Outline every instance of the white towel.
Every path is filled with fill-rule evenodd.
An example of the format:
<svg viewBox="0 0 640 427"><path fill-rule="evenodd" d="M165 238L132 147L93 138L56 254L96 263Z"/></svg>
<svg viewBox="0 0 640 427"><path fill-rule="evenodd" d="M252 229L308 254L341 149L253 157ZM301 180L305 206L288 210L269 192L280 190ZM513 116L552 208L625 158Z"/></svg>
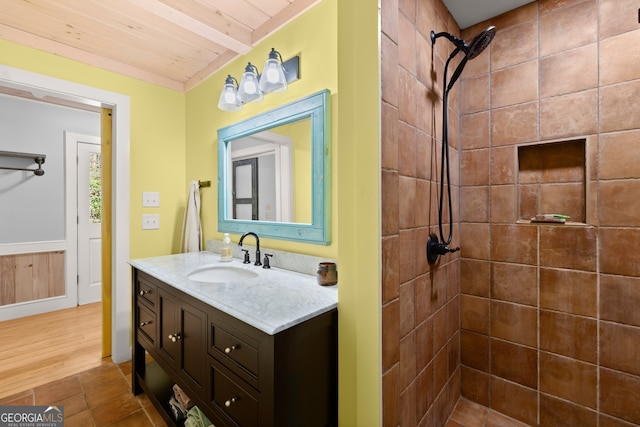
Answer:
<svg viewBox="0 0 640 427"><path fill-rule="evenodd" d="M181 244L181 252L194 252L202 250L202 230L200 218L200 202L199 185L197 181L192 181L190 185L187 204L185 210L185 215L182 233Z"/></svg>

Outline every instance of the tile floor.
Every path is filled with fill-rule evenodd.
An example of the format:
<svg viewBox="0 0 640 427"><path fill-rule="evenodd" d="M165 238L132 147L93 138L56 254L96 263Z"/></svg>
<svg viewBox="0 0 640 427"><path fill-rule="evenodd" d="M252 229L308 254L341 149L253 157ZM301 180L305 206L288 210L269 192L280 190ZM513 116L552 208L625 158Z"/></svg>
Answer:
<svg viewBox="0 0 640 427"><path fill-rule="evenodd" d="M64 406L65 416L65 427L163 427L167 425L144 394L133 396L131 392L131 361L117 365L105 358L101 366L4 398L0 399L0 405L57 405ZM526 425L461 397L445 427L526 427Z"/></svg>
<svg viewBox="0 0 640 427"><path fill-rule="evenodd" d="M155 427L166 426L160 415L143 393L135 397L131 391L131 362L126 362L119 365L114 364L110 359L104 359L101 366L7 397L0 400L0 405L57 405L64 406L65 418L65 427L104 427L108 426L119 427Z"/></svg>
<svg viewBox="0 0 640 427"><path fill-rule="evenodd" d="M527 427L527 424L522 423L483 406L460 397L445 427Z"/></svg>

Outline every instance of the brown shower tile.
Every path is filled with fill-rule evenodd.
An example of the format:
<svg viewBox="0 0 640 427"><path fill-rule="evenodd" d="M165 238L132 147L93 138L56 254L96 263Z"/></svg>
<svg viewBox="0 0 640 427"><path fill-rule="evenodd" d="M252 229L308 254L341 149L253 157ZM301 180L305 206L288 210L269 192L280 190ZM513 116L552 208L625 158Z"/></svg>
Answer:
<svg viewBox="0 0 640 427"><path fill-rule="evenodd" d="M537 425L538 399L537 400L538 393L533 389L500 379L495 377L491 377L491 408L506 415L531 425Z"/></svg>
<svg viewBox="0 0 640 427"><path fill-rule="evenodd" d="M426 294L430 296L431 309L431 313L434 313L446 304L448 299L447 292L449 285L449 272L446 264L430 271L429 293Z"/></svg>
<svg viewBox="0 0 640 427"><path fill-rule="evenodd" d="M398 159L399 155L398 150L398 131L397 108L386 102L381 102L381 165L382 169L398 171Z"/></svg>
<svg viewBox="0 0 640 427"><path fill-rule="evenodd" d="M491 320L490 324L491 336L496 338L500 338L513 343L521 344L533 347L537 346L537 310L536 308L492 300L491 305Z"/></svg>
<svg viewBox="0 0 640 427"><path fill-rule="evenodd" d="M524 427L528 426L528 424L520 422L512 418L506 416L495 411L490 411L486 422L485 427Z"/></svg>
<svg viewBox="0 0 640 427"><path fill-rule="evenodd" d="M539 186L535 183L530 185L518 185L518 202L519 204L518 219L527 221L536 216L539 212Z"/></svg>
<svg viewBox="0 0 640 427"><path fill-rule="evenodd" d="M638 168L637 160L640 156L640 145L637 140L640 140L640 131L636 130L628 131L600 135L600 150L598 159L600 170L600 179L604 180L611 179L640 178L640 168Z"/></svg>
<svg viewBox="0 0 640 427"><path fill-rule="evenodd" d="M398 64L406 69L411 75L416 75L416 44L415 40L416 36L416 31L415 26L407 16L403 13L398 13ZM400 0L401 5L404 0Z"/></svg>
<svg viewBox="0 0 640 427"><path fill-rule="evenodd" d="M540 352L540 391L593 409L597 408L597 366L595 365L556 355L544 352Z"/></svg>
<svg viewBox="0 0 640 427"><path fill-rule="evenodd" d="M491 226L491 259L494 261L499 261L533 265L537 264L537 227L528 225L505 225L495 224Z"/></svg>
<svg viewBox="0 0 640 427"><path fill-rule="evenodd" d="M538 95L538 61L534 60L491 73L491 108L497 108L533 101L537 99ZM464 92L466 98L469 93L465 87Z"/></svg>
<svg viewBox="0 0 640 427"><path fill-rule="evenodd" d="M637 17L635 12L638 6L636 0L599 0L599 20L600 40L610 36L630 31L636 30L638 27ZM627 11L622 14L621 11Z"/></svg>
<svg viewBox="0 0 640 427"><path fill-rule="evenodd" d="M636 424L640 424L640 405L637 404L640 400L640 377L611 370L604 368L600 368L600 411Z"/></svg>
<svg viewBox="0 0 640 427"><path fill-rule="evenodd" d="M489 308L490 307L489 300L490 299L466 295L462 294L460 298L460 316L461 328L467 330L489 335L489 317L490 313Z"/></svg>
<svg viewBox="0 0 640 427"><path fill-rule="evenodd" d="M462 366L461 371L461 396L485 406L490 406L489 391L490 375L477 370Z"/></svg>
<svg viewBox="0 0 640 427"><path fill-rule="evenodd" d="M431 171L432 163L432 140L430 135L420 130L417 131L416 152L416 176L421 179L429 180L432 175Z"/></svg>
<svg viewBox="0 0 640 427"><path fill-rule="evenodd" d="M416 76L419 82L423 84L427 88L431 88L433 84L434 74L435 76L434 63L432 56L432 45L428 33L426 37L420 34L416 34L416 49L417 53L416 60ZM428 95L427 99L431 99Z"/></svg>
<svg viewBox="0 0 640 427"><path fill-rule="evenodd" d="M398 48L396 43L388 37L382 34L381 39L381 78L382 100L395 107L398 107L398 87L399 83L398 76Z"/></svg>
<svg viewBox="0 0 640 427"><path fill-rule="evenodd" d="M416 368L418 372L424 369L431 361L433 357L433 324L432 319L427 319L416 327Z"/></svg>
<svg viewBox="0 0 640 427"><path fill-rule="evenodd" d="M493 185L491 192L491 223L513 223L517 219L516 208L516 187L513 185Z"/></svg>
<svg viewBox="0 0 640 427"><path fill-rule="evenodd" d="M435 290L432 286L431 274L426 274L417 277L416 280L415 290L416 294L416 323L419 324L428 319L433 313L435 311L434 306L434 297L433 293Z"/></svg>
<svg viewBox="0 0 640 427"><path fill-rule="evenodd" d="M609 322L600 322L600 365L609 368L640 376L640 345L640 327L623 325Z"/></svg>
<svg viewBox="0 0 640 427"><path fill-rule="evenodd" d="M388 371L383 373L382 378L382 405L384 409L382 412L382 425L385 427L391 427L399 425L400 421L400 368L396 365Z"/></svg>
<svg viewBox="0 0 640 427"><path fill-rule="evenodd" d="M624 276L613 276L602 274L600 277L600 315L602 320L607 320L635 326L640 326L640 310L636 309L640 306L640 278Z"/></svg>
<svg viewBox="0 0 640 427"><path fill-rule="evenodd" d="M460 399L457 403L451 416L451 420L457 421L461 426L468 427L484 427L489 411L486 407L466 399Z"/></svg>
<svg viewBox="0 0 640 427"><path fill-rule="evenodd" d="M536 19L538 15L538 6L537 2L533 2L493 18L488 22L482 22L468 28L463 31L465 37L470 38L488 26L488 24L494 25L498 30L502 29L506 29L532 19Z"/></svg>
<svg viewBox="0 0 640 427"><path fill-rule="evenodd" d="M399 234L399 260L400 258L399 283L401 284L416 277L416 253L416 230L401 230Z"/></svg>
<svg viewBox="0 0 640 427"><path fill-rule="evenodd" d="M597 39L597 2L594 0L587 0L566 8L560 9L551 13L541 15L540 20L540 55L542 57L595 42Z"/></svg>
<svg viewBox="0 0 640 427"><path fill-rule="evenodd" d="M471 61L467 63L461 76L462 79L472 78L477 76L486 74L490 72L490 59L491 55L492 45L486 48L484 52L483 52ZM473 39L467 39L468 43ZM474 35L470 37L476 37Z"/></svg>
<svg viewBox="0 0 640 427"><path fill-rule="evenodd" d="M417 136L415 127L401 121L398 125L397 129L398 133L398 171L400 176L412 177L416 177L416 148Z"/></svg>
<svg viewBox="0 0 640 427"><path fill-rule="evenodd" d="M429 38L430 32L435 29L436 21L436 14L434 2L430 1L417 1L416 4L416 26L419 33L425 38Z"/></svg>
<svg viewBox="0 0 640 427"><path fill-rule="evenodd" d="M400 359L400 330L399 325L400 319L399 306L400 308L399 300L395 300L382 306L382 315L381 319L382 327L381 339L382 353L382 371L385 372L390 369L394 365L398 363Z"/></svg>
<svg viewBox="0 0 640 427"><path fill-rule="evenodd" d="M381 246L382 248L382 303L384 304L391 301L399 296L399 268L398 245L398 236L391 236L389 237L383 237Z"/></svg>
<svg viewBox="0 0 640 427"><path fill-rule="evenodd" d="M596 363L597 359L597 320L593 319L572 315L544 310L540 310L540 325L539 327L540 339L539 349L592 363Z"/></svg>
<svg viewBox="0 0 640 427"><path fill-rule="evenodd" d="M505 147L496 147L491 149L491 173L490 180L492 185L509 184L515 183L517 172L517 166L516 147L512 146Z"/></svg>
<svg viewBox="0 0 640 427"><path fill-rule="evenodd" d="M460 292L465 294L488 297L489 295L489 281L490 263L486 261L481 261L462 258L460 266Z"/></svg>
<svg viewBox="0 0 640 427"><path fill-rule="evenodd" d="M598 427L598 418L596 412L585 407L579 406L566 401L555 398L544 394L540 394L540 426L573 427L577 426L584 427Z"/></svg>
<svg viewBox="0 0 640 427"><path fill-rule="evenodd" d="M483 148L488 148L490 144L489 126L490 116L489 110L477 113L464 115L463 114L460 132L461 132L461 148L465 150Z"/></svg>
<svg viewBox="0 0 640 427"><path fill-rule="evenodd" d="M446 347L445 347L435 355L433 362L433 379L434 395L437 397L445 386L448 378L448 360Z"/></svg>
<svg viewBox="0 0 640 427"><path fill-rule="evenodd" d="M401 392L400 397L400 425L416 425L416 386L414 381L408 387Z"/></svg>
<svg viewBox="0 0 640 427"><path fill-rule="evenodd" d="M398 195L399 199L398 212L398 216L400 219L400 228L401 230L415 227L416 182L415 178L408 177L400 175L398 178Z"/></svg>
<svg viewBox="0 0 640 427"><path fill-rule="evenodd" d="M608 416L606 414L600 413L598 415L599 427L637 427L637 424L633 424L622 420L621 419Z"/></svg>
<svg viewBox="0 0 640 427"><path fill-rule="evenodd" d="M500 378L517 383L530 388L536 389L538 382L538 352L534 349L527 347L496 339L491 339L491 374Z"/></svg>
<svg viewBox="0 0 640 427"><path fill-rule="evenodd" d="M447 314L447 338L452 341L456 341L458 340L452 339L456 333L460 330L460 295L457 295L448 302L446 306Z"/></svg>
<svg viewBox="0 0 640 427"><path fill-rule="evenodd" d="M544 140L564 138L582 135L589 135L597 132L597 127L598 99L596 90L589 90L566 95L540 100L540 138Z"/></svg>
<svg viewBox="0 0 640 427"><path fill-rule="evenodd" d="M592 317L597 317L597 274L584 272L575 270L564 270L558 269L540 268L540 308L544 308L552 310Z"/></svg>
<svg viewBox="0 0 640 427"><path fill-rule="evenodd" d="M584 183L585 179L586 145L585 139L577 139L572 141L556 142L527 147L539 156L540 166L540 182L547 184L560 183L558 182Z"/></svg>
<svg viewBox="0 0 640 427"><path fill-rule="evenodd" d="M570 216L570 222L586 223L586 190L584 182L579 182L575 183L551 183L541 184L539 188L539 213L559 213Z"/></svg>
<svg viewBox="0 0 640 427"><path fill-rule="evenodd" d="M416 80L414 76L402 66L397 66L398 92L398 119L414 126L416 125L417 104L416 93Z"/></svg>
<svg viewBox="0 0 640 427"><path fill-rule="evenodd" d="M484 260L489 260L489 233L490 229L489 224L481 223L460 223L460 241L464 243L461 246L461 253L463 257Z"/></svg>
<svg viewBox="0 0 640 427"><path fill-rule="evenodd" d="M399 180L398 173L395 171L381 169L381 211L382 217L381 221L382 235L385 236L398 234L399 228Z"/></svg>
<svg viewBox="0 0 640 427"><path fill-rule="evenodd" d="M539 2L539 10L541 15L552 12L565 7L571 6L585 0L548 0Z"/></svg>
<svg viewBox="0 0 640 427"><path fill-rule="evenodd" d="M489 336L462 330L460 334L461 363L465 366L489 373L490 366L489 363Z"/></svg>
<svg viewBox="0 0 640 427"><path fill-rule="evenodd" d="M538 24L537 20L530 20L517 25L504 29L499 29L496 36L491 45L491 70L495 71L510 66L516 65L537 58L538 48Z"/></svg>
<svg viewBox="0 0 640 427"><path fill-rule="evenodd" d="M540 94L541 98L567 94L579 91L596 88L598 84L598 47L597 43L593 43L568 51L561 52L555 55L540 59Z"/></svg>
<svg viewBox="0 0 640 427"><path fill-rule="evenodd" d="M403 337L414 329L415 325L415 280L411 280L399 286L400 314L400 336Z"/></svg>
<svg viewBox="0 0 640 427"><path fill-rule="evenodd" d="M600 88L600 132L607 132L640 128L640 115L636 114L629 114L630 111L636 111L638 108L637 100L640 99L640 80L637 80Z"/></svg>
<svg viewBox="0 0 640 427"><path fill-rule="evenodd" d="M567 268L588 271L596 271L597 249L597 228L585 226L540 226L540 265L546 267Z"/></svg>
<svg viewBox="0 0 640 427"><path fill-rule="evenodd" d="M601 181L599 185L600 191L600 203L599 217L601 226L618 226L639 227L640 225L640 193L640 180L636 179L634 180L608 181Z"/></svg>
<svg viewBox="0 0 640 427"><path fill-rule="evenodd" d="M400 388L404 389L410 386L411 382L413 382L416 376L416 360L415 356L416 350L416 341L415 333L413 331L400 339L400 358L399 362L400 370Z"/></svg>
<svg viewBox="0 0 640 427"><path fill-rule="evenodd" d="M431 186L429 181L422 179L416 179L416 203L414 207L415 209L415 227L425 227L429 226L430 220L429 213L430 215L430 207L427 202L429 199ZM422 241L426 242L426 238Z"/></svg>
<svg viewBox="0 0 640 427"><path fill-rule="evenodd" d="M416 380L416 394L417 398L416 405L416 415L418 419L422 419L432 405L435 398L433 387L433 368L432 364L428 364L423 370L418 373Z"/></svg>
<svg viewBox="0 0 640 427"><path fill-rule="evenodd" d="M434 122L433 124L434 116L433 118L435 103L440 101L432 99L429 87L420 81L416 81L416 93L417 95L416 100L417 104L416 125L417 130L426 134L429 135L433 134Z"/></svg>
<svg viewBox="0 0 640 427"><path fill-rule="evenodd" d="M611 228L602 228L599 230L600 238L600 269L601 273L622 275L627 276L640 276L640 263L638 263L637 252L629 249L640 247L640 229L622 228L623 229Z"/></svg>
<svg viewBox="0 0 640 427"><path fill-rule="evenodd" d="M640 78L640 72L637 65L640 61L640 34L636 31L631 31L600 41L600 56L599 60L600 68L600 85L604 86L636 79Z"/></svg>
<svg viewBox="0 0 640 427"><path fill-rule="evenodd" d="M397 43L398 33L398 0L386 0L383 2L381 2L381 31L393 41ZM393 63L397 64L397 61Z"/></svg>
<svg viewBox="0 0 640 427"><path fill-rule="evenodd" d="M493 147L535 141L538 139L538 101L514 105L508 107L495 109L492 112L492 128L491 139Z"/></svg>
<svg viewBox="0 0 640 427"><path fill-rule="evenodd" d="M445 348L448 339L447 326L447 313L446 306L444 306L434 313L433 320L433 349L434 355L441 351L442 348Z"/></svg>
<svg viewBox="0 0 640 427"><path fill-rule="evenodd" d="M489 218L489 213L488 209L489 205L489 186L467 186L460 188L460 219L464 222L488 222Z"/></svg>
<svg viewBox="0 0 640 427"><path fill-rule="evenodd" d="M535 306L537 305L537 296L538 292L537 285L537 268L533 266L526 266L513 264L493 262L491 266L491 296L493 299Z"/></svg>
<svg viewBox="0 0 640 427"><path fill-rule="evenodd" d="M460 113L465 114L474 113L490 109L489 78L489 74L466 79L461 82L461 89L464 96L461 103L460 109Z"/></svg>
<svg viewBox="0 0 640 427"><path fill-rule="evenodd" d="M463 172L461 182L463 186L478 185L489 185L490 167L490 149L481 149L479 150L466 150L461 153L461 159L460 168Z"/></svg>

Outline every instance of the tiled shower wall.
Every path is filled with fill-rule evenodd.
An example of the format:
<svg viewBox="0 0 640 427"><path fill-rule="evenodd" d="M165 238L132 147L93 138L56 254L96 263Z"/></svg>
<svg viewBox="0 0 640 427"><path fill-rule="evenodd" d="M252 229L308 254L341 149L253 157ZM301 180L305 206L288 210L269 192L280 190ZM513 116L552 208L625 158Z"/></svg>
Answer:
<svg viewBox="0 0 640 427"><path fill-rule="evenodd" d="M540 0L462 32L466 40L488 25L495 25L499 32L488 50L469 63L463 75L460 98L460 317L461 395L531 425L596 426L640 426L640 30L637 0ZM523 146L545 149L566 141L584 141L583 186L577 191L568 191L566 176L551 160L540 162L539 176L551 177L538 189L523 182L518 152ZM585 205L570 225L530 224L522 207L527 189L540 192L534 200L576 200L566 206ZM538 213L545 213L543 203L538 201Z"/></svg>
<svg viewBox="0 0 640 427"><path fill-rule="evenodd" d="M437 187L442 131L442 78L444 62L451 52L451 44L444 38L438 40L432 51L429 31L448 31L459 36L459 29L440 0L381 0L382 142L382 366L383 426L443 426L460 395L459 253L444 256L437 267L431 268L426 260L425 247L430 232L436 232L438 222L437 207ZM458 200L458 139L456 131L450 137L452 170L453 200ZM459 121L459 88L451 92L449 102L451 128L457 129ZM457 240L459 218L456 201L454 205L454 245ZM457 64L451 64L449 76ZM444 227L445 236L450 228Z"/></svg>

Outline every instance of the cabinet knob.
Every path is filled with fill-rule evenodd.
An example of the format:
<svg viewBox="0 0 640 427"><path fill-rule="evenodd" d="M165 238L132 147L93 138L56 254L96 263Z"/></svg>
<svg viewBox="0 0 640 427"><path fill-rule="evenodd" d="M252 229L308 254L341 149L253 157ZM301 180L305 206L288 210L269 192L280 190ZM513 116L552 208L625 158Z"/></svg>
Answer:
<svg viewBox="0 0 640 427"><path fill-rule="evenodd" d="M152 321L147 321L145 322L141 322L139 325L139 327L143 327L152 323Z"/></svg>
<svg viewBox="0 0 640 427"><path fill-rule="evenodd" d="M224 350L225 353L228 354L229 354L237 348L235 345L230 346L232 347L226 347Z"/></svg>
<svg viewBox="0 0 640 427"><path fill-rule="evenodd" d="M178 333L174 334L172 334L168 335L168 337L171 341L175 343L176 341L181 339L181 335Z"/></svg>
<svg viewBox="0 0 640 427"><path fill-rule="evenodd" d="M234 397L230 399L226 401L225 400L224 406L228 408L229 407L238 400Z"/></svg>
<svg viewBox="0 0 640 427"><path fill-rule="evenodd" d="M151 291L147 290L140 290L139 293L140 296L143 296L149 293Z"/></svg>

